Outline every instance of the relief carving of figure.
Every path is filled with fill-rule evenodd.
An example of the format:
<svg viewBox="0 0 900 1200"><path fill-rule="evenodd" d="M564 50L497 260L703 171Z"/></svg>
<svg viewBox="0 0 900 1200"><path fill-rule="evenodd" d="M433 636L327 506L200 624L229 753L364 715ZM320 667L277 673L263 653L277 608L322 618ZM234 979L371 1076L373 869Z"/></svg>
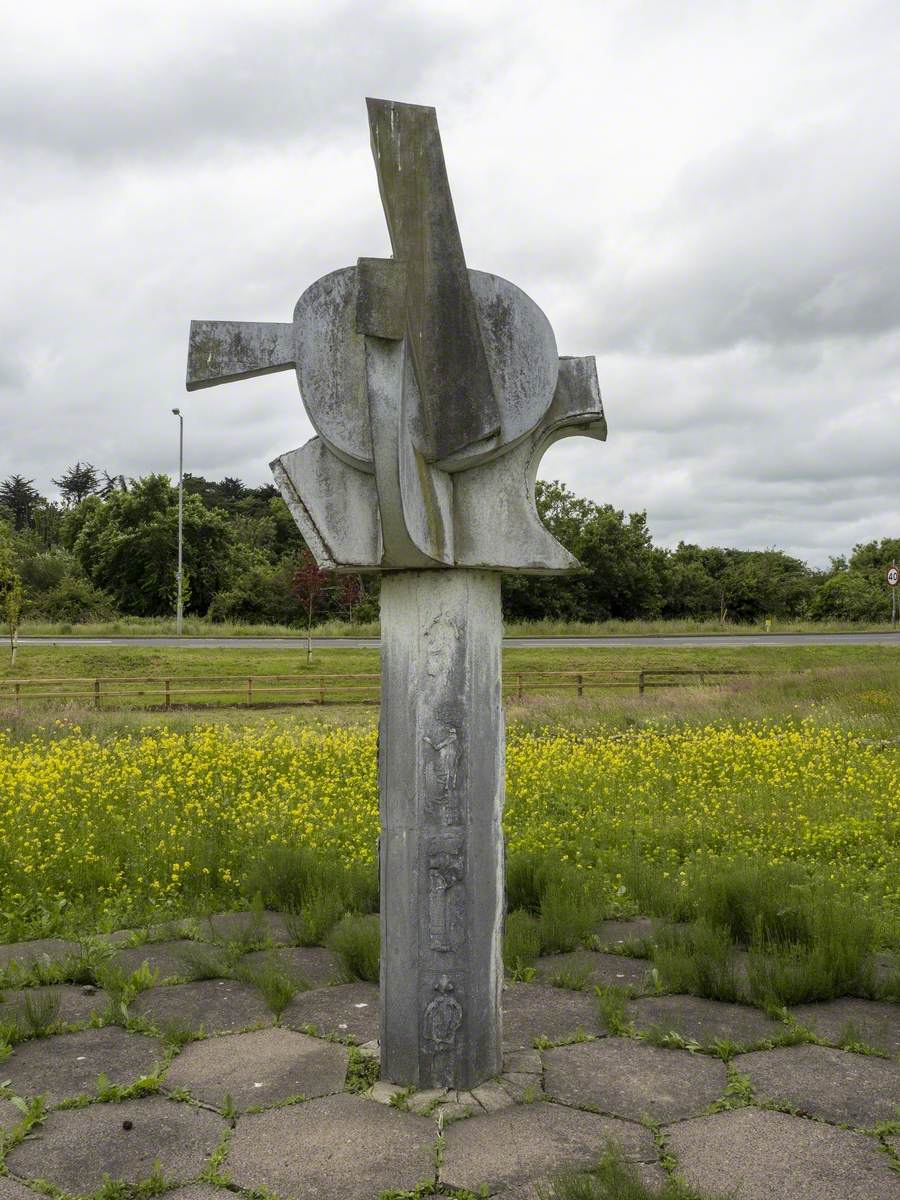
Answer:
<svg viewBox="0 0 900 1200"><path fill-rule="evenodd" d="M429 943L431 948L446 952L456 948L462 931L464 894L462 887L465 871L462 841L443 842L435 839L430 845L428 857Z"/></svg>
<svg viewBox="0 0 900 1200"><path fill-rule="evenodd" d="M456 729L450 725L441 725L435 732L434 737L424 736L423 740L433 751L432 760L425 764L426 803L439 809L442 825L458 824L460 820L457 782L461 747Z"/></svg>
<svg viewBox="0 0 900 1200"><path fill-rule="evenodd" d="M445 677L449 674L452 663L455 646L460 637L460 631L455 622L444 616L438 616L433 619L426 629L424 635L426 646L426 670L428 675L434 677L441 676Z"/></svg>
<svg viewBox="0 0 900 1200"><path fill-rule="evenodd" d="M462 1005L450 994L454 989L454 985L444 973L433 987L439 994L426 1007L424 1015L424 1040L433 1055L433 1075L437 1086L452 1086L452 1056L458 1031L463 1019Z"/></svg>

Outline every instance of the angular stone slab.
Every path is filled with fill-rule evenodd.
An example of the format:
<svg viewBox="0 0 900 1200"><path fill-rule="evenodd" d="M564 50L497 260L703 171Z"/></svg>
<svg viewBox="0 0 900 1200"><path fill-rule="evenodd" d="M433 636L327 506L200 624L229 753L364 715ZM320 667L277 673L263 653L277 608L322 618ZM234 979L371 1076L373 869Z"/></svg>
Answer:
<svg viewBox="0 0 900 1200"><path fill-rule="evenodd" d="M210 980L151 988L137 996L131 1006L131 1012L146 1017L161 1029L171 1026L209 1033L234 1032L246 1027L272 1024L274 1019L259 990L250 985L232 980Z"/></svg>
<svg viewBox="0 0 900 1200"><path fill-rule="evenodd" d="M900 1105L900 1063L826 1047L811 1045L799 1045L737 1056L733 1061L735 1068L749 1075L756 1097L786 1102L804 1112L830 1121L859 1126L869 1126L895 1117L895 1106Z"/></svg>
<svg viewBox="0 0 900 1200"><path fill-rule="evenodd" d="M444 1158L439 1177L446 1186L478 1192L483 1187L506 1195L509 1188L515 1193L542 1183L560 1169L593 1166L611 1143L616 1143L628 1160L652 1163L657 1157L651 1132L636 1125L547 1103L512 1107L477 1119L454 1123L445 1133Z"/></svg>
<svg viewBox="0 0 900 1200"><path fill-rule="evenodd" d="M15 1105L9 1100L4 1098L0 1098L0 1129L7 1129L11 1128L19 1122L23 1115Z"/></svg>
<svg viewBox="0 0 900 1200"><path fill-rule="evenodd" d="M225 942L235 941L258 931L260 937L269 939L276 944L289 945L292 940L284 920L280 913L266 910L258 916L250 911L243 911L215 914L199 922L198 936L202 940Z"/></svg>
<svg viewBox="0 0 900 1200"><path fill-rule="evenodd" d="M794 1020L812 1030L820 1037L837 1042L851 1026L863 1043L893 1055L900 1055L900 1006L886 1003L854 998L844 998L831 1001L799 1006L789 1010Z"/></svg>
<svg viewBox="0 0 900 1200"><path fill-rule="evenodd" d="M622 945L635 940L652 940L662 922L658 919L641 916L629 919L602 921L596 932L596 941L598 945Z"/></svg>
<svg viewBox="0 0 900 1200"><path fill-rule="evenodd" d="M32 941L0 945L0 968L6 967L13 963L23 966L28 966L38 961L60 962L79 953L79 947L77 943L60 939L40 939Z"/></svg>
<svg viewBox="0 0 900 1200"><path fill-rule="evenodd" d="M550 1098L581 1107L592 1107L602 1112L637 1121L647 1115L663 1123L696 1115L724 1093L727 1081L725 1065L721 1061L678 1050L670 1050L625 1038L611 1038L548 1050L543 1055L545 1088Z"/></svg>
<svg viewBox="0 0 900 1200"><path fill-rule="evenodd" d="M10 1079L13 1092L24 1097L45 1096L49 1105L83 1094L95 1095L97 1077L104 1073L112 1084L126 1086L143 1076L152 1073L162 1056L162 1047L156 1039L139 1034L127 1032L116 1026L107 1027L37 1039L19 1044L2 1066L4 1076Z"/></svg>
<svg viewBox="0 0 900 1200"><path fill-rule="evenodd" d="M546 956L537 960L536 967L539 977L546 982L558 974L580 974L587 971L585 987L590 988L597 986L631 987L638 991L648 990L648 977L652 966L648 960L630 958L626 956L587 951L578 951L568 954Z"/></svg>
<svg viewBox="0 0 900 1200"><path fill-rule="evenodd" d="M281 1024L290 1028L302 1030L306 1026L313 1026L319 1034L355 1039L359 1043L371 1041L379 1037L379 990L374 984L356 982L327 988L319 988L297 995L281 1015Z"/></svg>
<svg viewBox="0 0 900 1200"><path fill-rule="evenodd" d="M604 1032L595 995L533 984L506 984L502 994L503 1028L504 1051L532 1048L536 1038L545 1037L552 1041L561 1041L580 1032L600 1037Z"/></svg>
<svg viewBox="0 0 900 1200"><path fill-rule="evenodd" d="M704 1046L712 1045L716 1040L727 1040L742 1045L750 1045L778 1035L784 1027L769 1018L761 1011L744 1005L720 1002L687 995L673 995L639 999L630 1005L629 1012L637 1030L659 1029L665 1032L675 1032Z"/></svg>
<svg viewBox="0 0 900 1200"><path fill-rule="evenodd" d="M738 1200L896 1200L899 1179L874 1138L785 1114L750 1107L699 1118L675 1125L669 1131L671 1148L679 1163L679 1175L692 1187L704 1193L724 1193Z"/></svg>
<svg viewBox="0 0 900 1200"><path fill-rule="evenodd" d="M0 1177L0 1200L35 1200L36 1193L11 1178L5 1177Z"/></svg>
<svg viewBox="0 0 900 1200"><path fill-rule="evenodd" d="M272 1104L298 1096L313 1097L343 1091L349 1055L345 1047L282 1028L269 1028L253 1032L217 1037L187 1045L173 1062L167 1074L165 1084L167 1090L185 1088L196 1098L217 1108L228 1094L239 1109Z"/></svg>
<svg viewBox="0 0 900 1200"><path fill-rule="evenodd" d="M83 1108L50 1113L34 1136L14 1148L7 1157L7 1165L14 1176L45 1179L64 1190L80 1194L95 1191L104 1183L104 1175L121 1182L136 1183L151 1176L156 1160L167 1181L187 1180L201 1172L226 1128L226 1122L207 1110L157 1097L146 1097L121 1103L99 1103Z"/></svg>
<svg viewBox="0 0 900 1200"><path fill-rule="evenodd" d="M205 1183L194 1183L166 1194L169 1200L233 1200L234 1193L225 1188L221 1188Z"/></svg>
<svg viewBox="0 0 900 1200"><path fill-rule="evenodd" d="M409 1190L434 1177L433 1155L434 1124L428 1119L345 1093L240 1118L231 1142L227 1165L234 1184L246 1188L266 1188L281 1195L289 1195L298 1200L371 1200L387 1189Z"/></svg>
<svg viewBox="0 0 900 1200"><path fill-rule="evenodd" d="M290 976L308 982L313 988L327 986L340 982L343 974L339 959L330 951L321 947L293 947L274 950L264 950L252 952L244 956L239 963L240 968L248 967L254 969L273 964Z"/></svg>
<svg viewBox="0 0 900 1200"><path fill-rule="evenodd" d="M197 955L203 953L208 948L188 938L174 941L145 944L121 949L114 954L110 964L128 974L140 969L145 962L151 971L157 973L158 983L170 979L187 977L190 973L190 965Z"/></svg>
<svg viewBox="0 0 900 1200"><path fill-rule="evenodd" d="M100 989L68 985L29 988L13 991L3 991L3 1002L0 1006L0 1021L19 1019L21 1026L27 1027L24 1017L28 1000L41 1011L44 997L56 997L58 1004L58 1021L67 1024L77 1024L89 1021L94 1014L103 1012L109 1003L108 994Z"/></svg>

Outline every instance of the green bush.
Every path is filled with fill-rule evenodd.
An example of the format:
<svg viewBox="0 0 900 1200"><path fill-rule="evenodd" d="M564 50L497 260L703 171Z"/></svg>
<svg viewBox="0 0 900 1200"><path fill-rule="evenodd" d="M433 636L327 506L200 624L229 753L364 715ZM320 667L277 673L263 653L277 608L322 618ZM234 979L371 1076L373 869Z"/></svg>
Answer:
<svg viewBox="0 0 900 1200"><path fill-rule="evenodd" d="M327 941L328 947L338 956L347 975L351 978L378 983L380 976L380 933L378 917L346 914L332 929Z"/></svg>
<svg viewBox="0 0 900 1200"><path fill-rule="evenodd" d="M503 940L503 957L505 973L511 977L518 977L536 961L541 949L541 938L539 919L520 907L508 913Z"/></svg>

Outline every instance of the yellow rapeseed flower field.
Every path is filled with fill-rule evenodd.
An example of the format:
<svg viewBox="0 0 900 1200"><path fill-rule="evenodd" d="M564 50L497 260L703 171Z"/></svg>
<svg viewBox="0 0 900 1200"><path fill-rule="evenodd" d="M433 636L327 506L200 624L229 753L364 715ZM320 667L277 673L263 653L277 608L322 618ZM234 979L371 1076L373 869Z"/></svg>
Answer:
<svg viewBox="0 0 900 1200"><path fill-rule="evenodd" d="M239 898L242 875L260 846L269 842L300 843L354 860L372 860L378 831L375 733L353 728L315 729L299 725L232 729L210 726L179 733L164 729L103 741L72 731L16 744L0 733L0 914L27 926L40 912L83 911L102 926ZM748 723L606 736L510 733L505 825L509 851L539 850L608 875L612 891L623 854L636 854L676 881L708 856L728 858L750 854L771 862L794 860L808 865L812 873L856 892L885 916L900 911L898 792L900 753L892 748L878 750L849 732L811 724Z"/></svg>

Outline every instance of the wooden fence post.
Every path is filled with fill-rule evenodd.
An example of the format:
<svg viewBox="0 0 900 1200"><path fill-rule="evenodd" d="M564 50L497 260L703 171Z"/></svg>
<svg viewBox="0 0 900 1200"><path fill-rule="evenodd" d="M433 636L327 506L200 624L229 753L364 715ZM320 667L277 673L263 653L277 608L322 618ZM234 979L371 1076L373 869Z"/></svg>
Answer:
<svg viewBox="0 0 900 1200"><path fill-rule="evenodd" d="M16 709L17 713L21 711L21 685L17 682L15 685L15 695Z"/></svg>
<svg viewBox="0 0 900 1200"><path fill-rule="evenodd" d="M164 700L165 709L168 710L171 708L171 696L170 692L171 680L166 678L165 683L165 702Z"/></svg>
<svg viewBox="0 0 900 1200"><path fill-rule="evenodd" d="M319 701L320 705L324 705L325 701L325 681L324 676L319 676Z"/></svg>
<svg viewBox="0 0 900 1200"><path fill-rule="evenodd" d="M521 701L523 697L523 681L522 676L519 672L516 677L517 681L517 699Z"/></svg>
<svg viewBox="0 0 900 1200"><path fill-rule="evenodd" d="M247 677L247 706L251 707L253 703L253 677Z"/></svg>
<svg viewBox="0 0 900 1200"><path fill-rule="evenodd" d="M639 694L643 696L645 689L645 674L642 668L639 673L639 680L638 682Z"/></svg>
<svg viewBox="0 0 900 1200"><path fill-rule="evenodd" d="M583 696L583 677L580 673L577 676L577 695L579 698Z"/></svg>
<svg viewBox="0 0 900 1200"><path fill-rule="evenodd" d="M94 698L95 706L98 710L101 706L101 683L100 679L94 679Z"/></svg>

